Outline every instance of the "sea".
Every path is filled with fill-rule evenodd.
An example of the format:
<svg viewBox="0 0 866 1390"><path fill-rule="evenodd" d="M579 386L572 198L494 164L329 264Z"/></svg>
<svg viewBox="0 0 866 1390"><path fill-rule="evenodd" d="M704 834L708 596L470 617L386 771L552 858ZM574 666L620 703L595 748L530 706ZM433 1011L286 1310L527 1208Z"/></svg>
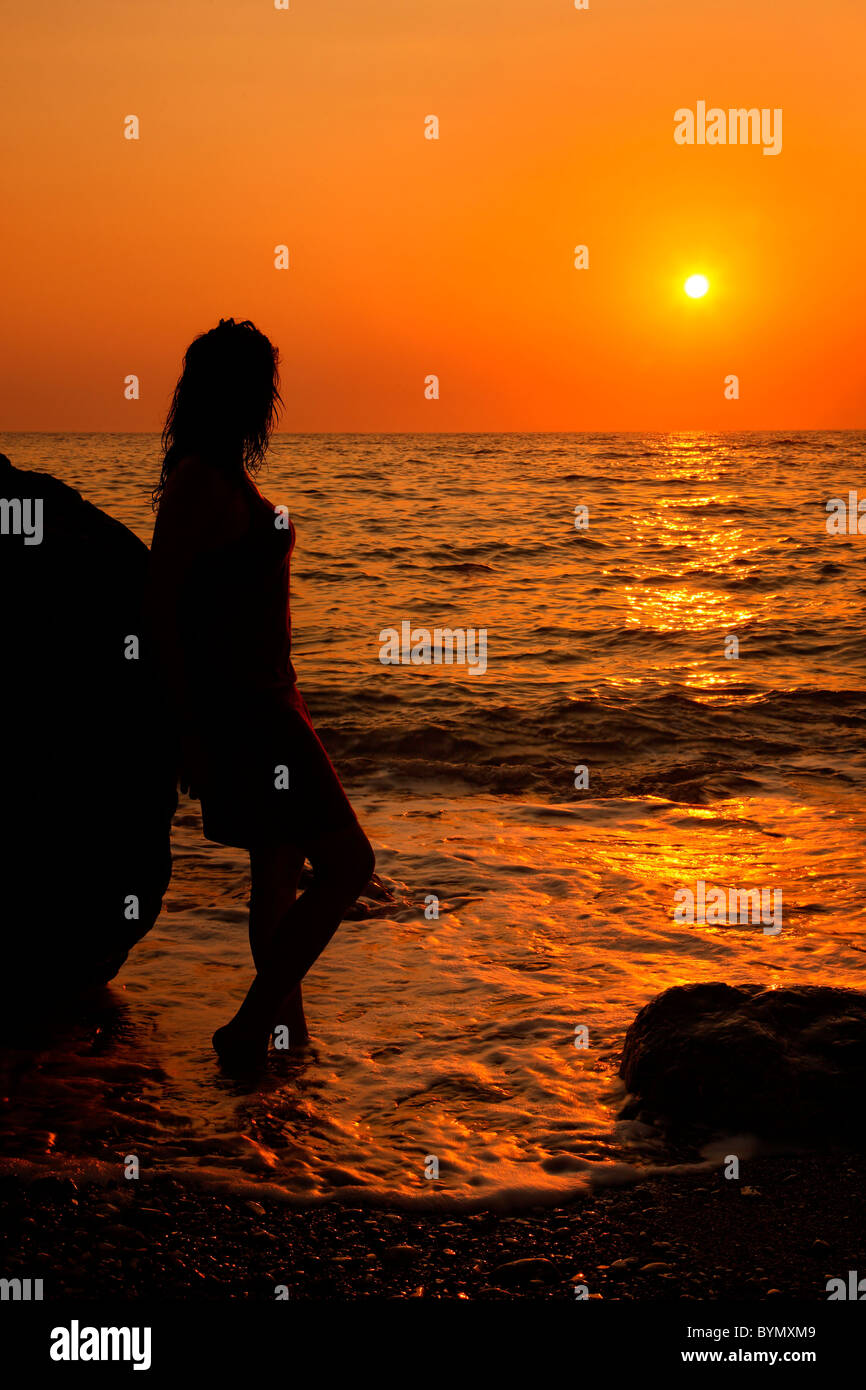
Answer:
<svg viewBox="0 0 866 1390"><path fill-rule="evenodd" d="M1 1170L114 1179L130 1155L148 1172L213 1189L272 1194L301 1205L325 1201L460 1210L560 1202L678 1161L655 1124L619 1117L626 1096L617 1072L624 1035L639 1009L667 987L693 982L862 985L866 934L866 513L865 433L276 435L258 482L265 496L288 507L298 532L292 575L293 659L312 716L376 850L378 880L308 976L304 989L312 1042L304 1053L276 1054L264 1080L244 1085L220 1074L209 1038L233 1013L253 976L247 936L248 856L203 840L197 802L181 797L173 828L173 876L160 919L106 991L106 1001L4 1059ZM149 543L160 454L157 434L0 434L0 447L18 467L54 473ZM385 633L402 627L485 633L484 663L382 662ZM759 920L683 920L682 901L699 886L781 894L781 930Z"/></svg>

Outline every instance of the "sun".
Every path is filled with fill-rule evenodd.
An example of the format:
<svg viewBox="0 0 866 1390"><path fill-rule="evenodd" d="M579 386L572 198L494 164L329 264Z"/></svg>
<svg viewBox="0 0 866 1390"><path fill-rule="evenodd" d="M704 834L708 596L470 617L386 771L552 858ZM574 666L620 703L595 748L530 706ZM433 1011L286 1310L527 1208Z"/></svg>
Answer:
<svg viewBox="0 0 866 1390"><path fill-rule="evenodd" d="M684 288L687 295L692 298L702 298L707 292L709 288L709 281L704 275L696 274L691 276L685 281Z"/></svg>

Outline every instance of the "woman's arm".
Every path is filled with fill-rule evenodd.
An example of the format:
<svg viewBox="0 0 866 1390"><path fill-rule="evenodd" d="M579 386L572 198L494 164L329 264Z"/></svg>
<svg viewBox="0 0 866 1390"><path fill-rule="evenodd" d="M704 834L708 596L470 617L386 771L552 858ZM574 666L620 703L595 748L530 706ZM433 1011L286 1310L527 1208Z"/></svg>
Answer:
<svg viewBox="0 0 866 1390"><path fill-rule="evenodd" d="M194 722L186 658L180 623L180 604L196 560L203 554L241 535L250 519L241 493L214 469L195 458L182 459L168 477L160 503L153 534L144 606L144 618L162 687L171 714L183 729Z"/></svg>

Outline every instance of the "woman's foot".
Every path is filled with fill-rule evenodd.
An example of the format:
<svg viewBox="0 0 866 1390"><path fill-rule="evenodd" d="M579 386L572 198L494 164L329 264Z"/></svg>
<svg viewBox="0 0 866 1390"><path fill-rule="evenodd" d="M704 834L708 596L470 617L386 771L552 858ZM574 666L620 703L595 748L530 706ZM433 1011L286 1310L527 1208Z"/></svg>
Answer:
<svg viewBox="0 0 866 1390"><path fill-rule="evenodd" d="M235 1019L228 1024L216 1030L213 1036L212 1043L218 1055L221 1066L227 1071L236 1075L247 1075L261 1071L267 1063L269 1036L253 1035L239 1025Z"/></svg>
<svg viewBox="0 0 866 1390"><path fill-rule="evenodd" d="M305 1047L310 1041L304 1010L301 986L297 985L282 1001L278 1009L272 1031L272 1035L276 1051L294 1051Z"/></svg>
<svg viewBox="0 0 866 1390"><path fill-rule="evenodd" d="M281 1025L277 1025L274 1031L274 1037L275 1051L296 1051L304 1048L310 1044L310 1035L305 1023L300 1026L289 1026L281 1033L277 1031Z"/></svg>
<svg viewBox="0 0 866 1390"><path fill-rule="evenodd" d="M306 1046L310 1040L302 1000L301 987L297 986L283 1001L278 1011L278 1017L273 1030L274 1041L277 1048L286 1046L285 1038L290 1051Z"/></svg>
<svg viewBox="0 0 866 1390"><path fill-rule="evenodd" d="M280 1021L275 1024L272 1034L275 1052L279 1054L302 1049L310 1043L310 1036L304 1020L299 1023L288 1024Z"/></svg>

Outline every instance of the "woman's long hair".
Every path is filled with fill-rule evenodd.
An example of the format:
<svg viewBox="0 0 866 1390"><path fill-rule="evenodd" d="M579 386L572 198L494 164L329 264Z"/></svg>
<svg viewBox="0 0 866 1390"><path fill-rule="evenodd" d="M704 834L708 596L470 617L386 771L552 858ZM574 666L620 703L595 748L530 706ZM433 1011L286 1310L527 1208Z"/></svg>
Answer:
<svg viewBox="0 0 866 1390"><path fill-rule="evenodd" d="M279 389L279 352L251 321L236 322L231 318L220 320L219 325L196 338L187 350L162 433L163 461L159 480L152 494L154 508L158 504L171 471L183 456L198 453L228 473L256 472L264 460L271 433L279 417L282 400Z"/></svg>

